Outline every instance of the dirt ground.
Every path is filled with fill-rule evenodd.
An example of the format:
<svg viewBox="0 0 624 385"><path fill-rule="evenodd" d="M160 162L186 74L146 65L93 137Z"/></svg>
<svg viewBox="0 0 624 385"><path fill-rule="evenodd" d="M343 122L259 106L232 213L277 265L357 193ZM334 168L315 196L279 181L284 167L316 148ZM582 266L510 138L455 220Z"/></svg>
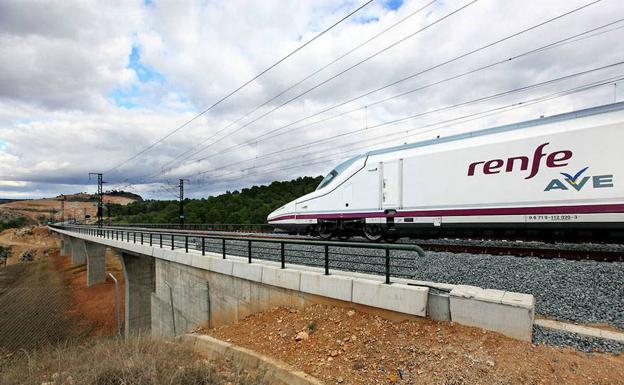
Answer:
<svg viewBox="0 0 624 385"><path fill-rule="evenodd" d="M33 253L35 260L45 257L55 248L59 247L58 239L50 234L46 227L41 227L33 226L33 227L14 229L8 229L0 233L0 246L9 247L11 251L6 265L12 265L19 262L19 257L23 251L29 250Z"/></svg>
<svg viewBox="0 0 624 385"><path fill-rule="evenodd" d="M19 201L2 204L0 206L0 210L27 217L33 220L41 223L49 220L56 221L60 221L62 217L66 220L72 218L84 219L85 215L90 215L93 219L97 214L97 202L93 201L88 201L72 200L72 196L78 199L86 199L90 197L88 194L76 194L72 195L68 195L63 206L60 198L49 198ZM135 200L127 197L104 195L103 200L104 204L109 203L125 205L135 201ZM64 208L63 212L60 211Z"/></svg>
<svg viewBox="0 0 624 385"><path fill-rule="evenodd" d="M414 321L392 322L379 317L347 309L315 305L302 310L279 308L250 316L236 324L200 331L274 357L310 374L328 384L440 384L449 385L472 384L624 384L624 356L598 353L582 353L571 349L532 344L507 338L499 334L450 323L421 319Z"/></svg>
<svg viewBox="0 0 624 385"><path fill-rule="evenodd" d="M115 318L115 290L113 281L108 276L106 282L89 287L86 286L86 265L72 266L69 256L59 256L59 239L47 233L47 228L36 228L29 235L13 239L11 234L1 233L0 240L8 242L16 252L21 248L37 251L35 262L16 263L0 269L0 352L9 352L19 349L30 349L36 347L90 336L113 335L116 329ZM120 263L114 254L106 254L106 270L113 273L120 282L120 316L123 323L124 282Z"/></svg>

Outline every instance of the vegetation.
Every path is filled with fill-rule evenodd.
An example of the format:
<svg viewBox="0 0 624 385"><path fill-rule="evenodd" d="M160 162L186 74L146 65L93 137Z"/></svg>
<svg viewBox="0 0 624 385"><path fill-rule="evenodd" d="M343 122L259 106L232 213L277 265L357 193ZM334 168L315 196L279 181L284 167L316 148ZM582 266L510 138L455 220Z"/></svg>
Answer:
<svg viewBox="0 0 624 385"><path fill-rule="evenodd" d="M141 196L133 193L121 190L112 190L104 192L105 195L112 196L123 197L131 199L138 201L142 201L143 200Z"/></svg>
<svg viewBox="0 0 624 385"><path fill-rule="evenodd" d="M6 217L0 217L0 232L12 228L20 228L31 224L33 222L27 218L23 216L19 216L17 217L8 218Z"/></svg>
<svg viewBox="0 0 624 385"><path fill-rule="evenodd" d="M314 190L318 185L323 177L304 177L284 182L275 182L265 186L256 186L215 196L199 199L185 199L185 223L239 223L243 224L256 223L266 223L266 218L269 213L282 205ZM177 223L179 213L179 202L174 200L165 201L161 200L146 200L144 201L131 203L125 206L117 205L111 205L111 215L117 223Z"/></svg>
<svg viewBox="0 0 624 385"><path fill-rule="evenodd" d="M3 385L25 384L30 385L52 384L57 385L121 385L125 384L146 385L174 384L185 385L242 385L263 384L261 371L250 373L234 366L232 362L204 360L190 349L176 343L170 343L155 339L136 337L127 341L120 338L94 338L83 344L67 344L27 353L19 352L9 360L0 360L0 377Z"/></svg>

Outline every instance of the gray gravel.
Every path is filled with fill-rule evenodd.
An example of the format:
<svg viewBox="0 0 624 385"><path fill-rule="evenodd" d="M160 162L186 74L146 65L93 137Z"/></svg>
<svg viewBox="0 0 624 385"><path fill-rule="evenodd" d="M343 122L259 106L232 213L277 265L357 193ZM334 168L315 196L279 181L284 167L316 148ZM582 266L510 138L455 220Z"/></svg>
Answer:
<svg viewBox="0 0 624 385"><path fill-rule="evenodd" d="M624 329L624 263L614 262L573 261L560 259L542 259L531 257L500 256L430 252L418 261L414 278L438 282L473 285L488 288L534 294L536 301L536 313L557 319L587 323L606 323Z"/></svg>
<svg viewBox="0 0 624 385"><path fill-rule="evenodd" d="M624 352L624 344L616 341L602 339L582 336L571 333L551 330L539 327L540 326L534 326L533 333L533 343L537 344L544 343L548 345L563 346L568 346L581 351L588 352L607 352L619 354L619 353Z"/></svg>

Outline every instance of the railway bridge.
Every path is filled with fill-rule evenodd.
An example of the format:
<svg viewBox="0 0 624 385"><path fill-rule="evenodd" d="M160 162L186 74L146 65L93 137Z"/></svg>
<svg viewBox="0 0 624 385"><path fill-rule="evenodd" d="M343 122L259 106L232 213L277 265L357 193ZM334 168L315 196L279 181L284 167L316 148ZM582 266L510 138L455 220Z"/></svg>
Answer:
<svg viewBox="0 0 624 385"><path fill-rule="evenodd" d="M87 264L87 285L105 281L105 253L110 247L120 259L125 279L125 334L142 333L171 337L188 332L199 326L211 327L234 322L247 316L276 306L303 307L309 304L318 303L349 307L395 320L428 317L443 321L449 321L499 332L510 337L530 341L532 336L535 300L532 295L460 285L418 281L402 274L402 267L424 252L416 245L372 244L216 236L192 232L169 232L165 230L106 227L50 225L50 230L60 235L61 255L71 255L72 264ZM361 253L365 249L371 253Z"/></svg>

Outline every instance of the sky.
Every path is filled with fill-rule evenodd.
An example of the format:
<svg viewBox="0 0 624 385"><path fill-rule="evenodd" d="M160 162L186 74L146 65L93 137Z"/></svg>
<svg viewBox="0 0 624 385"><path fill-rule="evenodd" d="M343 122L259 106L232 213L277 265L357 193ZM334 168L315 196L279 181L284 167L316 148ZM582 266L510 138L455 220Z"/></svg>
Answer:
<svg viewBox="0 0 624 385"><path fill-rule="evenodd" d="M104 172L105 189L122 189L156 199L174 199L179 178L185 179L187 196L198 198L277 180L324 174L349 157L375 149L496 126L624 100L624 63L624 6L622 0L457 0L376 0L212 108L206 109L362 5L366 0L162 1L72 1L0 0L0 198L39 198L84 191L96 192L95 180L88 177L89 172Z"/></svg>

